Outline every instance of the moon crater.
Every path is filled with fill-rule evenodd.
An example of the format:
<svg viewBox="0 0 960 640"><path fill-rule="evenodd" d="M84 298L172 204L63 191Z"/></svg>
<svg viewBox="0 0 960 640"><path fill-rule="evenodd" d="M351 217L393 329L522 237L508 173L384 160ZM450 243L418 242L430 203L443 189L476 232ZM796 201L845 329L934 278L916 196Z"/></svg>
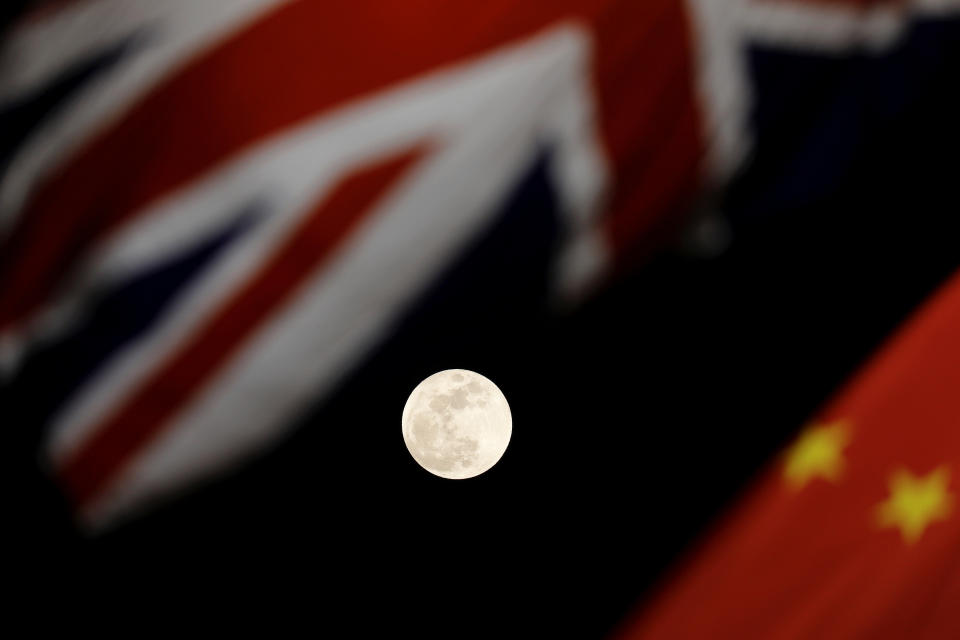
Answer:
<svg viewBox="0 0 960 640"><path fill-rule="evenodd" d="M498 461L506 449L512 430L512 419L506 399L494 383L478 373L461 369L440 371L427 378L413 390L404 408L402 420L403 436L408 449L416 461L428 471L444 478L461 479L475 476L486 471Z"/></svg>

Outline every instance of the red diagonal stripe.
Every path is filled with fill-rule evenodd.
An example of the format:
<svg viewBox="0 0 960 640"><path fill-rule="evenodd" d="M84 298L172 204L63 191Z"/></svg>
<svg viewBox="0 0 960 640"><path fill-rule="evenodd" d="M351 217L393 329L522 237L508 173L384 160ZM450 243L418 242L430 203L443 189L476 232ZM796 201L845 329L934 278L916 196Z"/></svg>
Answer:
<svg viewBox="0 0 960 640"><path fill-rule="evenodd" d="M116 125L97 138L43 186L0 249L0 330L8 328L41 305L84 251L160 196L185 183L225 157L269 135L349 99L373 91L423 71L512 39L563 13L556 8L517 11L503 24L491 29L494 19L506 15L501 1L464 8L448 5L370 2L359 0L350 3L298 2L280 7L159 85Z"/></svg>
<svg viewBox="0 0 960 640"><path fill-rule="evenodd" d="M81 507L95 498L135 455L157 436L175 413L201 390L239 345L286 302L294 290L312 274L371 206L425 152L418 149L388 159L354 173L342 182L325 201L295 228L262 271L235 295L193 335L190 341L157 369L112 415L94 429L93 434L67 459L60 472L71 498Z"/></svg>
<svg viewBox="0 0 960 640"><path fill-rule="evenodd" d="M512 41L560 20L578 19L598 34L593 72L603 135L625 192L614 192L612 234L624 249L672 209L670 203L689 188L701 148L692 87L690 41L683 4L668 0L558 0L546 3L499 0L477 3L418 1L353 0L349 2L295 2L279 8L206 53L158 85L127 114L78 153L70 163L43 184L0 250L0 331L20 322L43 303L84 252L162 195L186 183L226 157L293 124L350 100Z"/></svg>

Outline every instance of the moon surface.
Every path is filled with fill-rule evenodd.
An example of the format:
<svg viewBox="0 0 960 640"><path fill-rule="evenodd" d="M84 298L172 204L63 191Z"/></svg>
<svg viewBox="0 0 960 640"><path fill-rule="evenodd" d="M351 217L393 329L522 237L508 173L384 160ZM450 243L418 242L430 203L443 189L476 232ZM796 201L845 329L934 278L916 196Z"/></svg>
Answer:
<svg viewBox="0 0 960 640"><path fill-rule="evenodd" d="M463 479L476 476L488 470L498 462L507 448L512 432L512 418L506 398L494 383L480 374L464 369L451 369L438 372L423 380L411 393L404 407L402 417L402 431L405 443L412 457L427 471L441 477L451 479Z"/></svg>

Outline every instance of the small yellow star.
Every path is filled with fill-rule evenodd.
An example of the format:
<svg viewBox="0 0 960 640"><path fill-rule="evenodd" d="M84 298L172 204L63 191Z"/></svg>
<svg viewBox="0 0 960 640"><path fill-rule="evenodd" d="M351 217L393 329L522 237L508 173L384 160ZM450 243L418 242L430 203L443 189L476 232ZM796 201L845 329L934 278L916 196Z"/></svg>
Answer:
<svg viewBox="0 0 960 640"><path fill-rule="evenodd" d="M944 465L932 471L924 477L915 476L905 469L900 469L893 474L889 483L890 497L877 507L877 520L881 527L898 526L906 543L912 544L920 538L928 525L933 521L946 519L951 511L953 499L947 489L949 482L949 469Z"/></svg>
<svg viewBox="0 0 960 640"><path fill-rule="evenodd" d="M795 489L800 489L811 479L818 476L835 483L842 472L844 460L842 453L850 440L849 426L843 420L824 425L816 423L806 428L787 451L784 469L784 476L789 485Z"/></svg>

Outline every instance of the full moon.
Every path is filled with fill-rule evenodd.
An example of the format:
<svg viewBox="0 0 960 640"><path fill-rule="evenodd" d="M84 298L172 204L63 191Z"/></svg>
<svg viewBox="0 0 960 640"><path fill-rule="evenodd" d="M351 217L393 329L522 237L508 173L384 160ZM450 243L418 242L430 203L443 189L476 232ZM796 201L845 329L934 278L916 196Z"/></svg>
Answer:
<svg viewBox="0 0 960 640"><path fill-rule="evenodd" d="M451 479L463 479L476 476L488 470L500 460L508 445L512 431L512 418L506 398L494 383L480 374L465 369L451 369L438 372L424 379L411 393L404 407L402 417L402 432L405 443L412 457L427 471L441 477Z"/></svg>

